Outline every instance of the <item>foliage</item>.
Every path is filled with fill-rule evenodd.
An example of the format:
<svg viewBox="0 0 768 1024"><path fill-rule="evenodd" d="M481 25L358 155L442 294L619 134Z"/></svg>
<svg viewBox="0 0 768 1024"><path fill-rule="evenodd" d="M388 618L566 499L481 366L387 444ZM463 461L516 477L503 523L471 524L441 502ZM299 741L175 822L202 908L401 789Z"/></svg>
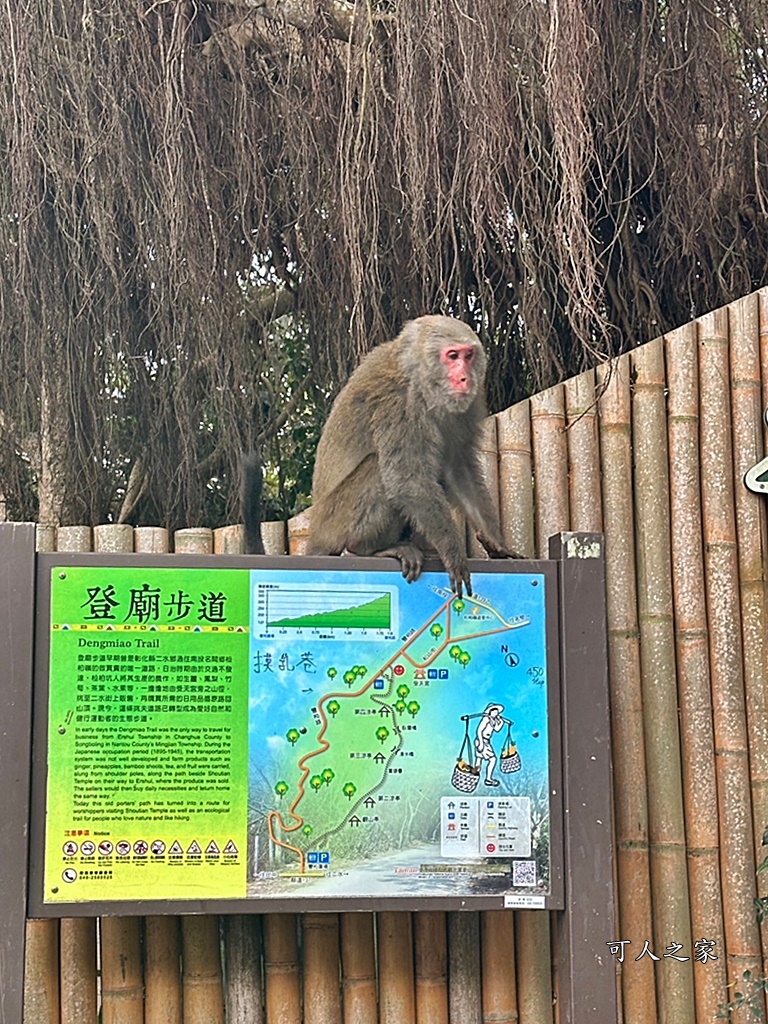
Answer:
<svg viewBox="0 0 768 1024"><path fill-rule="evenodd" d="M491 404L496 408L751 291L768 280L766 2L548 0L370 1L328 0L120 0L21 0L8 6L0 52L0 491L12 516L36 517L48 520L102 521L110 517L175 526L236 520L238 452L266 442L273 510L287 514L308 499L312 449L330 399L365 350L394 334L405 319L427 312L450 312L474 324L489 348Z"/></svg>

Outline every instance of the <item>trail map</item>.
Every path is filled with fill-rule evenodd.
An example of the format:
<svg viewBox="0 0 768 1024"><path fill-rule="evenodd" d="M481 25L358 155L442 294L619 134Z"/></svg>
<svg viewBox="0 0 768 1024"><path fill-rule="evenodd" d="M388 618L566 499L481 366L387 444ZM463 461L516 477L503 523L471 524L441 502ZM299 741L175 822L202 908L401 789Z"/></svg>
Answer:
<svg viewBox="0 0 768 1024"><path fill-rule="evenodd" d="M42 887L45 904L146 900L422 897L501 897L507 906L541 906L552 891L550 848L550 738L548 730L547 572L473 571L473 595L459 599L446 588L446 574L428 572L410 586L392 570L278 568L166 567L57 565L52 569L47 658L47 727Z"/></svg>
<svg viewBox="0 0 768 1024"><path fill-rule="evenodd" d="M275 571L252 575L251 667L249 713L249 895L267 896L319 896L418 895L542 893L549 887L549 798L544 575L473 572L473 596L459 599L444 587L445 574L429 573L410 586L397 573L335 571L317 581L317 574Z"/></svg>

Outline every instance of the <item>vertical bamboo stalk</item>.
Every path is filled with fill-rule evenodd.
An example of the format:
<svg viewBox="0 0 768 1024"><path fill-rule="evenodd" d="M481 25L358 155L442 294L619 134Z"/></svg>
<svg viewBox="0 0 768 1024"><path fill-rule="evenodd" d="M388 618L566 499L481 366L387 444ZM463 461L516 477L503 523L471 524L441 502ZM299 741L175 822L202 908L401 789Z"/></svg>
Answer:
<svg viewBox="0 0 768 1024"><path fill-rule="evenodd" d="M220 951L219 918L212 916L189 917L181 918L183 1024L224 1024L224 1005Z"/></svg>
<svg viewBox="0 0 768 1024"><path fill-rule="evenodd" d="M482 993L483 1024L517 1024L518 1014L516 988L514 923L514 913L508 910L497 910L481 912Z"/></svg>
<svg viewBox="0 0 768 1024"><path fill-rule="evenodd" d="M96 921L92 918L61 919L60 930L61 1007L61 1024L96 1024L98 1018L96 968Z"/></svg>
<svg viewBox="0 0 768 1024"><path fill-rule="evenodd" d="M666 374L668 393L668 431L670 478L670 523L676 648L683 768L683 782L692 934L698 939L706 935L723 948L723 932L714 741L710 682L701 511L699 433L699 387L696 325L692 323L666 337ZM712 1020L724 998L726 979L724 957L705 965L712 970L693 970L697 1021Z"/></svg>
<svg viewBox="0 0 768 1024"><path fill-rule="evenodd" d="M762 390L761 408L764 412L768 407L768 286L758 291L759 329L759 340ZM768 452L768 423L763 416L763 450Z"/></svg>
<svg viewBox="0 0 768 1024"><path fill-rule="evenodd" d="M241 554L243 542L243 525L231 525L219 528L213 530L213 550L215 554Z"/></svg>
<svg viewBox="0 0 768 1024"><path fill-rule="evenodd" d="M535 488L536 535L536 549L538 558L548 558L548 537L570 528L568 466L565 427L564 388L560 385L530 398Z"/></svg>
<svg viewBox="0 0 768 1024"><path fill-rule="evenodd" d="M145 1024L182 1024L182 994L181 987L179 918L170 916L150 916L145 919Z"/></svg>
<svg viewBox="0 0 768 1024"><path fill-rule="evenodd" d="M287 524L288 550L290 554L296 554L300 555L306 552L309 536L311 510L306 510L289 520Z"/></svg>
<svg viewBox="0 0 768 1024"><path fill-rule="evenodd" d="M166 553L169 549L169 537L168 532L165 528L157 527L143 526L134 528L134 548L136 553Z"/></svg>
<svg viewBox="0 0 768 1024"><path fill-rule="evenodd" d="M606 388L599 402L599 419L606 560L607 604L617 860L619 928L616 938L641 942L652 935L644 726L640 678L639 630L637 614L632 477L630 368L627 356L599 369L598 382ZM638 963L630 962L622 972L622 992L625 1020L631 1022L657 1019L653 964L647 957Z"/></svg>
<svg viewBox="0 0 768 1024"><path fill-rule="evenodd" d="M141 956L140 918L103 918L101 922L102 998L103 1024L144 1024L143 983ZM133 551L133 528L124 524L110 524L93 527L94 551L116 553L129 553Z"/></svg>
<svg viewBox="0 0 768 1024"><path fill-rule="evenodd" d="M450 1019L465 1024L482 1024L482 1000L480 938L480 916L478 912L450 911L447 916L448 933Z"/></svg>
<svg viewBox="0 0 768 1024"><path fill-rule="evenodd" d="M61 919L60 928L61 1015L61 1024L95 1024L97 1017L97 970L96 947L96 919L82 918L68 919ZM56 528L56 551L69 552L90 552L92 544L92 534L90 526L67 526Z"/></svg>
<svg viewBox="0 0 768 1024"><path fill-rule="evenodd" d="M339 923L337 914L327 913L308 913L301 916L303 934L302 955L304 975L304 1024L341 1024L342 1016L339 965Z"/></svg>
<svg viewBox="0 0 768 1024"><path fill-rule="evenodd" d="M602 518L600 460L595 371L588 371L564 383L567 426L566 436L568 456L569 480L570 529L575 531L602 532L603 527Z"/></svg>
<svg viewBox="0 0 768 1024"><path fill-rule="evenodd" d="M690 912L685 840L673 616L664 352L662 338L634 350L632 362L636 380L632 413L634 452L638 591L642 688L646 753L655 952L659 957L674 941L691 950ZM656 964L659 1024L692 1024L694 1010L692 964L662 957Z"/></svg>
<svg viewBox="0 0 768 1024"><path fill-rule="evenodd" d="M729 311L735 500L740 586L750 776L757 864L762 860L761 838L768 823L768 650L768 615L766 607L766 564L768 557L766 530L765 498L749 491L743 484L744 474L764 457L762 429L759 306L757 293L731 304ZM768 957L768 921L762 925L763 971Z"/></svg>
<svg viewBox="0 0 768 1024"><path fill-rule="evenodd" d="M735 524L731 414L728 383L730 374L727 310L719 310L698 320L702 486L702 512L710 647L709 651L713 701L719 812L724 921L729 980L739 985L744 970L759 971L759 936L754 914L755 870L746 727L742 641L738 625L741 616Z"/></svg>
<svg viewBox="0 0 768 1024"><path fill-rule="evenodd" d="M377 936L378 940L380 1019L381 1024L415 1024L415 1005L412 916L409 912L382 911L377 914Z"/></svg>
<svg viewBox="0 0 768 1024"><path fill-rule="evenodd" d="M93 527L93 550L97 552L120 553L132 553L134 532L132 526L125 524L106 524Z"/></svg>
<svg viewBox="0 0 768 1024"><path fill-rule="evenodd" d="M479 438L479 450L482 475L492 499L494 507L498 511L499 501L499 468L497 427L496 418L489 417L484 420ZM470 557L481 558L486 557L485 550L476 538L474 531L470 528L468 532L468 552Z"/></svg>
<svg viewBox="0 0 768 1024"><path fill-rule="evenodd" d="M533 475L533 462L531 441L530 402L526 400L496 415L499 450L500 496L500 515L502 535L507 547L511 550L527 557L533 557L535 547L534 526Z"/></svg>
<svg viewBox="0 0 768 1024"><path fill-rule="evenodd" d="M36 528L36 550L39 552L52 552L56 550L56 528L53 526L47 526L38 524Z"/></svg>
<svg viewBox="0 0 768 1024"><path fill-rule="evenodd" d="M515 962L518 985L518 1007L520 1024L553 1024L553 993L550 960L550 926L549 915L540 911L515 911L516 958Z"/></svg>
<svg viewBox="0 0 768 1024"><path fill-rule="evenodd" d="M188 528L177 530L174 534L174 548L176 553L193 554L211 554L213 550L213 533L209 528Z"/></svg>
<svg viewBox="0 0 768 1024"><path fill-rule="evenodd" d="M378 1019L374 938L374 916L370 913L350 913L340 914L344 1024L377 1024Z"/></svg>
<svg viewBox="0 0 768 1024"><path fill-rule="evenodd" d="M27 921L26 931L24 992L24 1024L60 1024L59 955L59 921L54 919Z"/></svg>
<svg viewBox="0 0 768 1024"><path fill-rule="evenodd" d="M279 555L286 554L288 550L287 543L287 523L282 521L271 521L262 523L262 537L266 554L271 555Z"/></svg>
<svg viewBox="0 0 768 1024"><path fill-rule="evenodd" d="M292 914L268 914L263 917L265 960L266 1002L266 1024L302 1024L302 1016L299 971L299 960L296 916Z"/></svg>
<svg viewBox="0 0 768 1024"><path fill-rule="evenodd" d="M448 962L446 916L444 912L434 911L420 911L413 914L416 1024L449 1024L448 994Z"/></svg>
<svg viewBox="0 0 768 1024"><path fill-rule="evenodd" d="M569 529L569 492L564 397L564 387L556 386L530 399L533 464L535 481L535 528L537 557L548 558L548 538L558 532ZM526 969L517 972L520 1019L525 1024L530 1020L552 1020L553 965L549 916L542 913L521 912L516 919L518 965L524 962Z"/></svg>
<svg viewBox="0 0 768 1024"><path fill-rule="evenodd" d="M144 1024L144 999L141 954L140 918L114 918L101 918L102 996L102 1024Z"/></svg>
<svg viewBox="0 0 768 1024"><path fill-rule="evenodd" d="M92 550L92 531L90 526L59 526L56 531L56 551L88 552Z"/></svg>
<svg viewBox="0 0 768 1024"><path fill-rule="evenodd" d="M28 1024L60 1024L59 955L59 920L27 920L25 942L24 1011L24 1021ZM50 552L55 550L56 533L55 526L43 527L38 525L36 532L36 548L38 552Z"/></svg>
<svg viewBox="0 0 768 1024"><path fill-rule="evenodd" d="M225 916L223 920L224 936L224 955L226 970L225 998L226 1024L264 1024L264 989L262 979L262 916L247 914Z"/></svg>

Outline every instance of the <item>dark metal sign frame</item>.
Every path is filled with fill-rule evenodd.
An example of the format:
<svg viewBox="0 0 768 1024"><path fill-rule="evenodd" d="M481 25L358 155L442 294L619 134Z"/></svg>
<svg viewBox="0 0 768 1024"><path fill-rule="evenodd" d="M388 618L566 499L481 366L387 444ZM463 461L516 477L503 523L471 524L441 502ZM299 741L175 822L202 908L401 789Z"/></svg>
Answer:
<svg viewBox="0 0 768 1024"><path fill-rule="evenodd" d="M510 562L472 561L472 572L545 573L548 593L558 599L548 604L546 617L549 700L551 871L547 908L558 908L560 1001L565 1021L615 1020L616 994L612 962L605 955L605 944L613 939L614 915L611 820L610 737L608 702L603 538L597 534L562 534L550 540L550 560ZM0 529L0 600L5 605L0 634L0 677L5 707L0 726L0 813L17 827L0 829L0 856L5 867L0 880L0 899L9 912L8 926L0 939L0 984L4 993L4 1023L17 1024L21 1019L25 918L111 915L364 910L499 909L500 898L484 896L466 900L457 897L303 898L112 901L43 904L42 893L47 747L47 693L50 627L50 567L55 566L254 568L339 569L341 560L223 556L34 554L35 528L29 524L1 524ZM344 558L343 569L382 570L393 564L383 560Z"/></svg>

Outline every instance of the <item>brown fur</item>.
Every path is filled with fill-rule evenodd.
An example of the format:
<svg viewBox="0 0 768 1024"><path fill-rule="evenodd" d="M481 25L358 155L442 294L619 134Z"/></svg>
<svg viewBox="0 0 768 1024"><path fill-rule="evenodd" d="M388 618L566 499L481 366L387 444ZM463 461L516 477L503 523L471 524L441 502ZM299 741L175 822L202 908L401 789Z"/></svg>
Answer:
<svg viewBox="0 0 768 1024"><path fill-rule="evenodd" d="M335 401L318 447L314 473L309 554L340 554L345 549L355 554L399 557L404 575L410 582L420 575L424 556L413 535L419 535L437 550L449 574L452 588L461 595L463 584L471 594L470 576L462 539L451 512L458 508L475 528L478 539L492 557L510 557L502 541L493 505L479 468L477 449L478 430L485 415L484 388L486 361L480 340L465 323L443 316L425 316L408 323L397 338L376 348L363 360ZM475 346L469 394L459 396L451 390L439 353L448 345Z"/></svg>

